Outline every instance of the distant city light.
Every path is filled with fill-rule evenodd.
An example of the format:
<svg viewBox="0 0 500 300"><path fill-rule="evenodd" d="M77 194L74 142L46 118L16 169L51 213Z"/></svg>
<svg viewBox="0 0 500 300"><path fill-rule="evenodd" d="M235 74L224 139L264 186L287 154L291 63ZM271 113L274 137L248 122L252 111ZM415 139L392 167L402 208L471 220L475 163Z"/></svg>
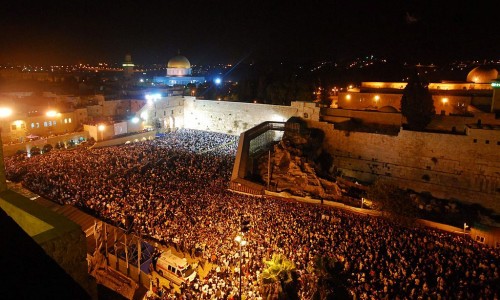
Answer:
<svg viewBox="0 0 500 300"><path fill-rule="evenodd" d="M144 79L141 78L139 81L142 83L144 82Z"/></svg>
<svg viewBox="0 0 500 300"><path fill-rule="evenodd" d="M221 84L222 81L221 78L215 78L214 83L217 85Z"/></svg>

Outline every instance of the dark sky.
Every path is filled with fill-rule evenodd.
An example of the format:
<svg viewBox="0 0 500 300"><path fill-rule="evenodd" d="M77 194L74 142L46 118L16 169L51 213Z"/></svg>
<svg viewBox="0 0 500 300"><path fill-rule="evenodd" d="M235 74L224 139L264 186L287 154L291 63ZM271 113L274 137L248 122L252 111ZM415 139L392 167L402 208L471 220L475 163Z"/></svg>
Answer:
<svg viewBox="0 0 500 300"><path fill-rule="evenodd" d="M500 30L496 24L495 6L469 1L466 5L458 2L446 5L440 0L413 1L399 0L370 1L342 0L305 1L213 0L113 1L101 0L29 1L17 0L2 4L0 11L0 63L64 64L69 63L121 62L126 53L130 53L135 63L164 63L179 50L194 63L235 63L240 60L267 59L277 61L339 60L370 54L400 60L420 60L424 63L446 60L500 58Z"/></svg>

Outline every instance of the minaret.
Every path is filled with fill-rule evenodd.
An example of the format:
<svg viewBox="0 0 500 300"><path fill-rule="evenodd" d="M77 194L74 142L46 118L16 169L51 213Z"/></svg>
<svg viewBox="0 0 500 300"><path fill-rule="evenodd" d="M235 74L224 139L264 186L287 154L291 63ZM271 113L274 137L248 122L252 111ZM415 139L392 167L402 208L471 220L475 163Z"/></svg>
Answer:
<svg viewBox="0 0 500 300"><path fill-rule="evenodd" d="M491 85L493 89L493 94L491 108L491 112L500 112L500 75L497 79L492 81Z"/></svg>
<svg viewBox="0 0 500 300"><path fill-rule="evenodd" d="M134 65L131 59L131 55L129 54L128 53L125 57L125 60L123 64L122 65L124 73L124 77L128 79L131 78L134 72Z"/></svg>

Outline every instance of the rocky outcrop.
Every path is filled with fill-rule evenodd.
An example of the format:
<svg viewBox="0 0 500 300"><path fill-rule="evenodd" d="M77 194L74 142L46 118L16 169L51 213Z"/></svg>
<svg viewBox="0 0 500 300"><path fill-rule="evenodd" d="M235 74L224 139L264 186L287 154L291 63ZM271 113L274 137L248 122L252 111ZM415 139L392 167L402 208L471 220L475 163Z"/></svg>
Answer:
<svg viewBox="0 0 500 300"><path fill-rule="evenodd" d="M318 157L318 150L322 145L313 142L308 137L298 133L294 134L287 133L281 141L274 146L270 165L269 163L268 156L264 155L259 163L259 173L264 182L269 183L270 189L279 192L285 191L298 196L310 196L314 198L327 199L337 199L341 194L340 189L336 183L322 178L316 172L322 168L310 158ZM270 180L268 181L268 173L270 173Z"/></svg>

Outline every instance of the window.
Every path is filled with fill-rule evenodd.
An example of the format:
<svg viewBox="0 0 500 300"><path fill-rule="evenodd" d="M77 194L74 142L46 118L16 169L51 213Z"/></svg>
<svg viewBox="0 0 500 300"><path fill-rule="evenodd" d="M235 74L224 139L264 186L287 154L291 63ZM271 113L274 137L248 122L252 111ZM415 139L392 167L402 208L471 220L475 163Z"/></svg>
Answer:
<svg viewBox="0 0 500 300"><path fill-rule="evenodd" d="M67 118L65 118L64 121L65 124L69 123L68 122Z"/></svg>
<svg viewBox="0 0 500 300"><path fill-rule="evenodd" d="M488 140L486 140L485 143L488 144L491 142Z"/></svg>
<svg viewBox="0 0 500 300"><path fill-rule="evenodd" d="M303 114L304 118L308 118L308 113L305 113Z"/></svg>
<svg viewBox="0 0 500 300"><path fill-rule="evenodd" d="M56 125L56 121L53 121L53 126L55 126Z"/></svg>
<svg viewBox="0 0 500 300"><path fill-rule="evenodd" d="M485 239L484 237L477 235L476 237L476 241L482 243L484 243Z"/></svg>
<svg viewBox="0 0 500 300"><path fill-rule="evenodd" d="M37 121L36 126L36 128L40 128L40 125Z"/></svg>
<svg viewBox="0 0 500 300"><path fill-rule="evenodd" d="M68 118L68 123L71 123L72 121L72 119L70 118Z"/></svg>
<svg viewBox="0 0 500 300"><path fill-rule="evenodd" d="M477 139L474 139L473 142L476 143L477 143Z"/></svg>
<svg viewBox="0 0 500 300"><path fill-rule="evenodd" d="M171 110L171 115L173 115L174 114L174 110Z"/></svg>
<svg viewBox="0 0 500 300"><path fill-rule="evenodd" d="M31 128L35 128L35 123L31 123Z"/></svg>
<svg viewBox="0 0 500 300"><path fill-rule="evenodd" d="M52 121L48 121L48 125L49 127L52 126Z"/></svg>
<svg viewBox="0 0 500 300"><path fill-rule="evenodd" d="M166 111L164 111L164 116L166 116Z"/></svg>
<svg viewBox="0 0 500 300"><path fill-rule="evenodd" d="M14 124L15 125L11 125L11 129L14 130L16 130L17 126Z"/></svg>
<svg viewBox="0 0 500 300"><path fill-rule="evenodd" d="M48 124L45 120L44 125L45 128L46 126L47 128Z"/></svg>
<svg viewBox="0 0 500 300"><path fill-rule="evenodd" d="M500 141L497 141L497 145L500 145Z"/></svg>

